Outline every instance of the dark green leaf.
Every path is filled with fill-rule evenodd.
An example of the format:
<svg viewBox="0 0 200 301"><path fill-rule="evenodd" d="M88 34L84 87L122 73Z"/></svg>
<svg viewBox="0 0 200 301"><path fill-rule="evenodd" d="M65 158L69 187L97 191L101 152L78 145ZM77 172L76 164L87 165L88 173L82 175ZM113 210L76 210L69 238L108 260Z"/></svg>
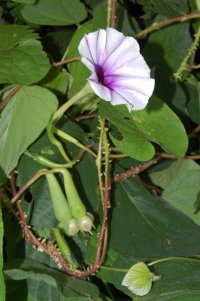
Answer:
<svg viewBox="0 0 200 301"><path fill-rule="evenodd" d="M173 71L177 69L186 55L188 49L191 45L192 41L189 31L189 26L186 22L181 24L177 24L162 29L162 30L151 33L147 44L144 49L144 57L147 58L152 67L156 67L156 71L165 67ZM156 21L160 22L160 19L156 19ZM184 35L184 40L183 38Z"/></svg>
<svg viewBox="0 0 200 301"><path fill-rule="evenodd" d="M187 105L187 109L190 116L193 122L200 124L200 82L198 82L195 80L191 81L193 82L187 84L186 89L188 90L189 94L189 99Z"/></svg>
<svg viewBox="0 0 200 301"><path fill-rule="evenodd" d="M16 263L11 263L10 266L6 264L5 268L4 273L7 279L21 280L26 279L35 280L35 289L43 281L43 288L46 284L52 287L53 290L57 289L62 291L64 287L65 288L74 291L76 296L77 295L88 297L91 296L96 297L100 294L96 286L90 283L83 280L75 279L69 276L62 272L50 268L43 264L30 259L26 259L25 261L20 264ZM40 296L39 292L32 290L31 294L35 297ZM41 300L45 297L44 294L41 294ZM33 289L33 282L32 287Z"/></svg>
<svg viewBox="0 0 200 301"><path fill-rule="evenodd" d="M33 39L37 39L38 38L38 34L34 33L32 29L27 26L22 25L18 25L14 24L16 25L0 25L0 50L10 50L21 43L27 40Z"/></svg>
<svg viewBox="0 0 200 301"><path fill-rule="evenodd" d="M151 0L147 1L143 0L136 0L137 2L143 6L146 13L152 12L153 13L157 13L161 15L169 17L169 18L174 17L185 14L189 11L188 3L187 0Z"/></svg>
<svg viewBox="0 0 200 301"><path fill-rule="evenodd" d="M41 1L36 1L35 5L28 5L24 6L21 11L23 16L27 21L35 24L46 25L59 25L57 26L76 24L83 20L87 17L87 13L85 8L83 4L78 0L50 0L52 1L46 0L39 0Z"/></svg>
<svg viewBox="0 0 200 301"><path fill-rule="evenodd" d="M111 138L113 142L121 151L138 160L143 161L151 159L154 154L154 148L150 141L158 144L166 151L180 157L184 156L187 149L188 141L186 133L183 126L178 118L169 107L158 98L154 96L150 100L146 109L138 111L133 111L129 112L124 106L113 106L105 101L100 104L100 114L112 122L122 135L119 139L112 135Z"/></svg>
<svg viewBox="0 0 200 301"><path fill-rule="evenodd" d="M165 199L173 206L190 217L198 224L200 224L200 216L198 212L196 212L195 203L200 189L199 185L200 181L200 168L198 164L191 160L180 160L175 162L167 168L161 171L154 172L149 175L155 184L165 189L162 195L164 199Z"/></svg>
<svg viewBox="0 0 200 301"><path fill-rule="evenodd" d="M117 268L125 268L129 269L134 263L141 261L150 262L156 259L173 256L184 256L189 257L198 256L200 244L200 236L199 227L191 219L169 206L166 202L154 195L152 195L141 186L141 185L130 179L117 184L113 193L113 200L116 200L113 204L111 225L110 232L111 233L109 246L108 261L105 265ZM171 300L169 296L188 295L195 291L198 296L200 292L198 281L200 273L200 263L186 262L182 261L177 263L173 262L160 265L155 265L154 273L162 276L161 280L153 284L153 287L149 294L139 300L166 300ZM102 269L98 274L103 280L114 284L116 288L121 290L133 297L130 291L120 286L125 273Z"/></svg>
<svg viewBox="0 0 200 301"><path fill-rule="evenodd" d="M34 4L35 0L12 0L13 2L27 4Z"/></svg>
<svg viewBox="0 0 200 301"><path fill-rule="evenodd" d="M20 43L20 44L13 48L0 51L0 83L10 83L28 85L38 81L42 79L46 75L49 70L50 66L47 56L42 50L41 43L36 40L30 39Z"/></svg>
<svg viewBox="0 0 200 301"><path fill-rule="evenodd" d="M20 156L31 143L39 136L46 126L52 114L57 109L57 100L55 95L46 89L38 86L28 87L24 86L15 94L3 110L0 120L0 165L4 172L8 175L12 169L16 166Z"/></svg>

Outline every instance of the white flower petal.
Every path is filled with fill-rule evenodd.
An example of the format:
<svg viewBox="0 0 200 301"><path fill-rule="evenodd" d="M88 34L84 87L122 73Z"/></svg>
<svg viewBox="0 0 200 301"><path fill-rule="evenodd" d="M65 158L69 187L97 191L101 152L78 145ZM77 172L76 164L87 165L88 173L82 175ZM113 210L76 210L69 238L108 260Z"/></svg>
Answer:
<svg viewBox="0 0 200 301"><path fill-rule="evenodd" d="M136 76L141 77L139 76L148 77L150 76L150 70L148 66L141 55L139 55L134 61L128 62L130 63L120 65L111 71L111 74L114 74L122 76ZM108 70L109 72L109 69Z"/></svg>
<svg viewBox="0 0 200 301"><path fill-rule="evenodd" d="M106 30L102 29L87 35L81 40L79 47L79 51L82 57L82 62L90 69L92 73L89 79L91 86L96 94L103 99L110 102L114 105L121 104L126 104L130 110L137 110L144 109L148 102L149 97L152 95L155 83L153 79L150 78L150 70L144 59L140 53L139 45L135 39L131 37L125 37L123 34L112 28L107 28Z"/></svg>
<svg viewBox="0 0 200 301"><path fill-rule="evenodd" d="M133 61L140 55L139 50L139 46L136 40L131 37L126 37L121 43L106 59L103 66L107 71L107 69L111 71L119 67L117 66L122 66L125 64L131 63Z"/></svg>
<svg viewBox="0 0 200 301"><path fill-rule="evenodd" d="M129 110L140 110L145 108L148 102L149 98L148 96L142 94L135 91L125 89L117 88L113 91L112 92L112 98L111 103L114 105L123 104L127 104Z"/></svg>
<svg viewBox="0 0 200 301"><path fill-rule="evenodd" d="M98 35L98 31L94 32L84 36L84 37L81 41L78 48L79 52L82 57L88 58L91 62L96 63L97 61L96 51L96 47Z"/></svg>
<svg viewBox="0 0 200 301"><path fill-rule="evenodd" d="M105 86L99 83L94 81L90 78L89 81L90 84L95 93L101 98L107 101L111 101L111 90Z"/></svg>
<svg viewBox="0 0 200 301"><path fill-rule="evenodd" d="M120 32L112 28L107 28L106 31L106 46L105 50L106 54L106 57L109 57L113 51L119 47L125 38L125 36Z"/></svg>
<svg viewBox="0 0 200 301"><path fill-rule="evenodd" d="M92 73L96 73L94 65L90 60L84 57L82 59L81 57L81 61Z"/></svg>
<svg viewBox="0 0 200 301"><path fill-rule="evenodd" d="M130 78L123 77L123 78L121 77L113 83L112 88L115 92L116 89L126 90L130 91L137 92L148 97L150 97L151 96L154 89L154 83L155 83L154 79L148 78L134 78L128 77Z"/></svg>
<svg viewBox="0 0 200 301"><path fill-rule="evenodd" d="M106 48L106 31L101 29L99 31L98 29L98 34L96 46L96 55L97 59L96 64L101 66L104 61L106 57L105 46Z"/></svg>

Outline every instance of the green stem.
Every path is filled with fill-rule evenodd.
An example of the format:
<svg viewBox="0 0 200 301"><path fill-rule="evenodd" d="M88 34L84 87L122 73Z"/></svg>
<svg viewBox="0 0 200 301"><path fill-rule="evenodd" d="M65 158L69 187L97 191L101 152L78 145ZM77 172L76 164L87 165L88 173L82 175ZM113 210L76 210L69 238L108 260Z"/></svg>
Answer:
<svg viewBox="0 0 200 301"><path fill-rule="evenodd" d="M104 122L99 116L100 129L101 129L99 141L98 153L96 161L97 170L98 174L98 178L99 186L100 195L102 203L103 205L104 197L103 187L102 176L102 159L103 145L104 127Z"/></svg>
<svg viewBox="0 0 200 301"><path fill-rule="evenodd" d="M112 301L115 301L116 300L113 294L111 289L110 289L109 285L106 281L102 280L104 284L109 296Z"/></svg>
<svg viewBox="0 0 200 301"><path fill-rule="evenodd" d="M87 95L92 94L94 93L89 84L88 82L80 91L69 100L60 107L54 114L52 118L52 122L55 124L58 120L62 118L65 112L73 105L78 101Z"/></svg>
<svg viewBox="0 0 200 301"><path fill-rule="evenodd" d="M57 140L54 135L53 130L53 125L50 121L49 124L47 126L47 132L49 139L53 145L54 144L57 147L60 152L60 153L64 159L68 162L72 162L71 161L67 155L60 141Z"/></svg>
<svg viewBox="0 0 200 301"><path fill-rule="evenodd" d="M152 262L148 263L148 266L152 266L156 264L168 261L178 260L187 261L191 261L200 263L200 257L199 259L195 258L179 257L167 257L169 258L164 258L156 260Z"/></svg>
<svg viewBox="0 0 200 301"><path fill-rule="evenodd" d="M100 269L105 270L117 272L127 273L129 269L116 268L110 267L105 266L101 265Z"/></svg>
<svg viewBox="0 0 200 301"><path fill-rule="evenodd" d="M53 127L53 132L57 135L66 140L74 144L78 147L84 150L85 151L86 151L95 157L96 157L96 154L90 149L86 146L80 143L77 139L66 133L61 130L57 129L58 128Z"/></svg>
<svg viewBox="0 0 200 301"><path fill-rule="evenodd" d="M147 264L149 266L153 266L153 265L168 261L174 261L178 260L187 261L197 262L200 263L200 257L199 259L197 258L180 257L179 257L168 257L166 258L158 259ZM106 270L110 271L127 273L129 269L115 268L113 267L101 266L100 269Z"/></svg>
<svg viewBox="0 0 200 301"><path fill-rule="evenodd" d="M74 163L72 162L64 164L62 164L56 163L50 160L49 160L41 155L40 155L36 153L32 153L27 150L24 153L24 154L32 159L39 164L40 164L47 167L52 168L60 168L58 167L63 168L70 168L72 167Z"/></svg>
<svg viewBox="0 0 200 301"><path fill-rule="evenodd" d="M60 141L58 141L55 137L53 132L57 131L56 130L54 126L63 116L66 111L73 105L82 98L89 94L94 93L91 88L88 82L77 94L61 106L54 114L52 118L47 127L47 130L48 136L52 144L56 145L58 149L63 157L67 162L71 162L71 161L67 155ZM71 136L69 135L65 135L64 139L69 138L66 140L70 141L68 140L70 139L76 142L76 146L78 142L80 147L85 150L88 151L94 155L94 153L90 150L81 144L74 138L76 140L73 140ZM61 131L57 130L61 135Z"/></svg>

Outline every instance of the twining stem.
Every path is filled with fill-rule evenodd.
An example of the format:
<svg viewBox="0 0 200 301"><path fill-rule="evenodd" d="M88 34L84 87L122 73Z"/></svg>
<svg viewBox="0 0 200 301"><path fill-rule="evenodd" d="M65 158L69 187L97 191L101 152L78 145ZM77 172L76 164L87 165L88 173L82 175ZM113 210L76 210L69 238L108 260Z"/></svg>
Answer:
<svg viewBox="0 0 200 301"><path fill-rule="evenodd" d="M18 201L25 191L35 182L42 176L46 174L49 171L46 169L42 169L40 170L25 184L19 191L14 193L14 196L11 201L11 204L13 204Z"/></svg>
<svg viewBox="0 0 200 301"><path fill-rule="evenodd" d="M180 80L184 71L188 69L187 64L189 60L195 53L198 47L200 40L200 28L199 26L197 33L195 34L195 38L187 54L183 60L180 66L174 75L174 76L176 80Z"/></svg>
<svg viewBox="0 0 200 301"><path fill-rule="evenodd" d="M95 260L93 264L88 267L87 270L80 270L70 266L70 261L68 264L62 255L61 255L59 250L51 242L45 243L38 240L29 227L26 222L26 218L20 205L19 199L26 190L36 181L42 176L49 173L58 173L63 171L63 168L55 168L50 170L44 169L37 172L18 192L16 192L14 182L14 176L13 172L10 178L13 196L13 199L11 200L11 204L15 203L19 213L20 221L22 228L26 238L32 245L36 247L40 250L45 252L59 264L59 266L64 268L68 274L74 277L86 277L95 273L99 268L103 261L105 257L106 251L108 234L107 229L108 209L110 206L110 198L109 190L110 190L109 174L105 178L107 179L107 183L105 183L105 190L102 203L104 204L103 213L103 220L101 230L98 234L98 240ZM105 170L109 171L108 166ZM109 157L109 154L105 155ZM109 163L109 160L106 161Z"/></svg>
<svg viewBox="0 0 200 301"><path fill-rule="evenodd" d="M184 22L188 21L192 19L195 19L200 18L200 11L194 11L196 12L192 12L192 13L179 16L159 22L154 23L150 26L144 30L143 30L138 33L137 33L136 37L139 38L145 37L146 35L152 32L160 29L169 25L176 23Z"/></svg>
<svg viewBox="0 0 200 301"><path fill-rule="evenodd" d="M163 158L162 157L161 154L153 159L143 164L141 164L129 170L119 174L115 174L113 180L114 183L125 180L126 178L135 176L142 172L143 171L154 165Z"/></svg>

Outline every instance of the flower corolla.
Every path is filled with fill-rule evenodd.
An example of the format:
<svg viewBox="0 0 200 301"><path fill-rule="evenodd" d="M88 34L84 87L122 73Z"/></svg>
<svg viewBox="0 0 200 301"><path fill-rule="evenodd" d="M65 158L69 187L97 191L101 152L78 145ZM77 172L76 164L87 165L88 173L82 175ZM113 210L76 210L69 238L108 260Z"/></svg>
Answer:
<svg viewBox="0 0 200 301"><path fill-rule="evenodd" d="M81 61L90 69L92 73L88 80L95 93L101 98L109 102L113 105L126 104L129 110L139 110L145 108L153 92L155 83L154 79L150 78L150 70L143 57L140 53L139 43L132 37L126 37L120 32L112 28L107 28L106 30L100 29L95 32L89 33L83 37L79 45L79 52L81 56Z"/></svg>

